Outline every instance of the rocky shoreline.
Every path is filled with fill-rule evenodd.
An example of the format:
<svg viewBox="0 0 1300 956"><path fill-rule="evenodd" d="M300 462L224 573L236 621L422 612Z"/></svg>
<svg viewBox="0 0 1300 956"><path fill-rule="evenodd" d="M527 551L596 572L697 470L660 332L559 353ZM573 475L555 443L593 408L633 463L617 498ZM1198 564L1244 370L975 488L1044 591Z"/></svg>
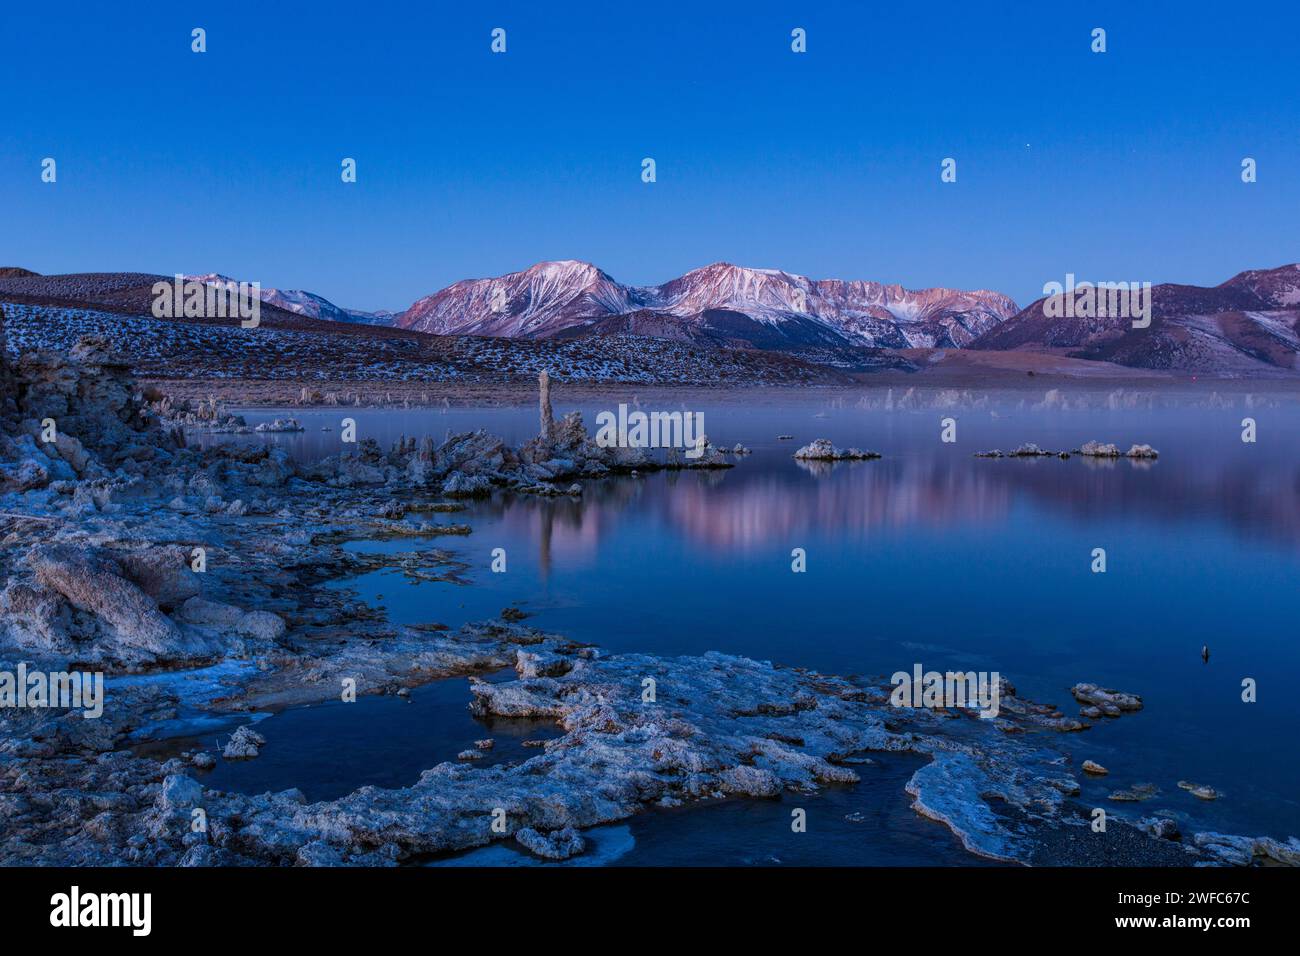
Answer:
<svg viewBox="0 0 1300 956"><path fill-rule="evenodd" d="M700 459L653 459L639 450L596 447L576 412L554 422L544 401L540 436L516 449L480 430L434 441L406 437L386 451L364 437L342 454L306 466L266 447L188 448L183 427L198 410L142 393L103 340L86 339L67 354L31 351L0 371L0 668L96 669L109 675L103 717L53 707L0 710L0 864L394 865L510 839L547 860L583 852L582 829L626 818L647 808L721 799L755 799L857 782L872 751L907 751L929 758L906 785L916 812L947 825L970 852L1009 862L1040 862L1041 833L1090 832L1078 813L1076 769L1053 742L1087 725L1003 688L1001 715L989 721L964 708L894 708L884 680L847 679L716 653L671 658L641 654L614 654L509 620L469 624L454 632L435 624L395 625L347 591L320 585L388 565L417 578L450 579L465 569L436 547L389 556L352 554L345 541L380 537L430 538L473 530L446 518L465 507L456 500L508 490L540 494L581 494L581 481L658 468L731 467L721 451L708 445ZM158 760L131 749L141 734L192 710L232 718L365 694L394 694L449 677L470 680L475 715L542 720L560 730L525 761L484 766L469 760L440 762L402 789L363 788L338 799L310 803L296 790L251 796L208 789L196 778L218 758L198 751ZM1298 862L1300 844L1205 833L1179 844L1116 820L1158 862ZM221 759L258 759L260 734L240 726ZM1088 699L1129 711L1132 696L1092 689ZM512 680L481 679L510 667Z"/></svg>

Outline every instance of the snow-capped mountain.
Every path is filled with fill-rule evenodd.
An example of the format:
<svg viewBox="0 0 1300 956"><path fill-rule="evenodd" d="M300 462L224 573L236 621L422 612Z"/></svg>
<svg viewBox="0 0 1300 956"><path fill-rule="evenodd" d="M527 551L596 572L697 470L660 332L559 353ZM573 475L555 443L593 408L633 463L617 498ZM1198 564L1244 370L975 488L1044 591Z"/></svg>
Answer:
<svg viewBox="0 0 1300 956"><path fill-rule="evenodd" d="M528 269L496 278L461 281L415 303L395 321L400 327L435 333L540 338L653 328L668 337L777 349L805 347L895 347L963 346L1017 312L1015 303L1004 295L987 291L968 292L938 288L916 291L865 281L817 280L777 270L751 269L718 262L655 287L624 286L590 263L566 260L540 263Z"/></svg>
<svg viewBox="0 0 1300 956"><path fill-rule="evenodd" d="M394 315L391 311L365 312L341 308L318 294L300 290L283 290L271 288L261 288L259 298L265 303L295 314L311 318L361 324L391 325ZM223 284L238 281L216 273L202 275L189 275L184 278L211 284Z"/></svg>
<svg viewBox="0 0 1300 956"><path fill-rule="evenodd" d="M646 303L637 298L637 290L622 286L593 265L570 260L535 264L529 269L497 278L460 281L436 293L416 301L395 323L401 327L439 334L467 334L491 336L545 338L567 328L635 310Z"/></svg>

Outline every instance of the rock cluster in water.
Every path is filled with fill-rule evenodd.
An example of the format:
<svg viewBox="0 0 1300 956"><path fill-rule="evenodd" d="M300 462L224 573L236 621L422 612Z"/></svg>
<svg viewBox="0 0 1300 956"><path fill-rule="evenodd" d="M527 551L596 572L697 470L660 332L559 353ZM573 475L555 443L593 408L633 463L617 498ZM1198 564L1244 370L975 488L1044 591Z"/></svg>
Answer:
<svg viewBox="0 0 1300 956"><path fill-rule="evenodd" d="M294 418L277 418L270 422L263 422L254 427L254 431L261 433L291 433L304 431L303 426Z"/></svg>
<svg viewBox="0 0 1300 956"><path fill-rule="evenodd" d="M1124 713L1140 711L1143 706L1141 696L1111 689L1101 688L1091 683L1078 683L1071 688L1071 694L1081 706L1080 712L1082 716L1090 718L1109 717L1119 717Z"/></svg>
<svg viewBox="0 0 1300 956"><path fill-rule="evenodd" d="M835 447L829 439L817 439L809 444L800 448L794 453L793 458L801 460L816 461L863 460L879 459L882 455L873 451L865 451L854 447L846 448Z"/></svg>
<svg viewBox="0 0 1300 956"><path fill-rule="evenodd" d="M222 754L225 759L251 759L260 756L260 749L266 742L264 737L245 725L238 728L224 747Z"/></svg>
<svg viewBox="0 0 1300 956"><path fill-rule="evenodd" d="M1088 457L1109 458L1154 459L1158 457L1158 452L1147 444L1133 444L1127 452L1122 452L1117 445L1110 443L1103 443L1096 441L1089 441L1077 449L1075 453Z"/></svg>
<svg viewBox="0 0 1300 956"><path fill-rule="evenodd" d="M1001 458L1005 457L1024 458L1053 457L1062 458L1068 458L1070 453L1061 451L1052 451L1041 449L1036 443L1027 442L1009 452L1004 452L999 449L977 452L974 457L985 458Z"/></svg>
<svg viewBox="0 0 1300 956"><path fill-rule="evenodd" d="M1147 444L1133 444L1127 452L1122 452L1115 444L1090 441L1071 451L1062 451L1041 449L1035 442L1026 442L1010 452L1003 452L999 448L975 453L976 458L1050 458L1067 459L1074 455L1091 458L1106 459L1117 459L1123 457L1136 460L1150 460L1158 458L1158 452Z"/></svg>

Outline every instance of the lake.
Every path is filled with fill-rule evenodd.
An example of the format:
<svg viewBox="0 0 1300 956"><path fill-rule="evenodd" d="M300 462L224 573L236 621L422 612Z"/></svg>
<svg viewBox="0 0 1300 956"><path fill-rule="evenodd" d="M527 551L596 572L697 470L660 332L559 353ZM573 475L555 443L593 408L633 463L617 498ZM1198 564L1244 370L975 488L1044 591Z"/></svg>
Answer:
<svg viewBox="0 0 1300 956"><path fill-rule="evenodd" d="M741 402L721 397L694 405L714 443L752 449L733 469L586 481L581 499L501 495L470 505L471 536L437 541L468 564L471 584L409 582L397 571L379 571L344 583L400 623L438 621L454 626L517 606L531 614L530 624L608 649L674 655L716 650L846 675L884 675L913 669L998 671L1024 696L1078 713L1067 689L1082 680L1140 694L1144 710L1058 739L1077 760L1092 759L1111 770L1105 778L1079 776L1083 803L1135 818L1161 809L1180 819L1184 833L1206 830L1279 837L1300 834L1300 706L1289 682L1300 674L1300 409L1288 398L1156 400L1106 394L1076 403L1024 393L969 400L942 394L915 408L875 390L853 400L810 392ZM598 835L607 862L976 863L943 828L912 814L902 787L914 764L884 756L860 786L819 796L875 822L840 826L795 849L781 836L769 847L753 827L788 831L789 810L759 802L646 815ZM340 419L356 418L359 436L380 440L484 427L516 444L537 432L537 412L532 407L429 410L335 409L245 413L250 424L291 413L307 427L302 433L232 439L282 444L300 459L338 453ZM387 705L368 732L387 741L370 756L358 737L355 782L412 783L432 754L411 727L474 722L438 706ZM974 452L1032 441L1051 449L1074 449L1090 439L1158 448L1158 461L977 459ZM881 452L882 460L809 466L791 458L796 447L820 437ZM267 738L305 739L311 722L282 713L258 725ZM263 790L299 785L312 797L310 761L257 781ZM1159 786L1159 796L1138 805L1107 802L1107 793L1145 781ZM491 848L464 857L479 862L529 862L511 849ZM1221 799L1202 802L1177 786L1183 780L1214 786ZM237 789L265 757L236 767L222 786ZM476 728L466 725L437 752L446 760ZM420 543L353 542L358 551L420 547ZM617 407L615 400L581 407L593 434L596 411ZM425 694L470 698L463 681ZM1240 440L1245 416L1257 420L1258 441ZM940 441L942 418L956 422L956 442ZM489 570L495 548L507 552L506 573ZM1257 682L1257 702L1242 702L1242 681ZM1106 550L1106 573L1092 572L1096 548ZM642 410L683 408L680 403L641 401ZM806 572L791 571L795 548L806 553ZM352 784L332 770L330 792Z"/></svg>

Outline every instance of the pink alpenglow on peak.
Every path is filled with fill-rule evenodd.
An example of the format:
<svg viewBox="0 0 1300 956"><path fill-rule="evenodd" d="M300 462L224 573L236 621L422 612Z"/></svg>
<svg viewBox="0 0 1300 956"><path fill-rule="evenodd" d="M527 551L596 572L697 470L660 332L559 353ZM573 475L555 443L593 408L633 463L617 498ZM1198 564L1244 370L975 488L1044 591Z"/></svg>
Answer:
<svg viewBox="0 0 1300 956"><path fill-rule="evenodd" d="M395 320L398 326L430 333L534 338L571 337L594 333L638 332L652 327L663 336L749 347L781 349L800 346L961 347L1018 312L1015 302L1000 293L936 288L915 291L868 281L816 280L778 270L744 268L725 263L709 265L657 286L625 286L590 263L565 260L541 263L502 277L461 281L416 302Z"/></svg>

